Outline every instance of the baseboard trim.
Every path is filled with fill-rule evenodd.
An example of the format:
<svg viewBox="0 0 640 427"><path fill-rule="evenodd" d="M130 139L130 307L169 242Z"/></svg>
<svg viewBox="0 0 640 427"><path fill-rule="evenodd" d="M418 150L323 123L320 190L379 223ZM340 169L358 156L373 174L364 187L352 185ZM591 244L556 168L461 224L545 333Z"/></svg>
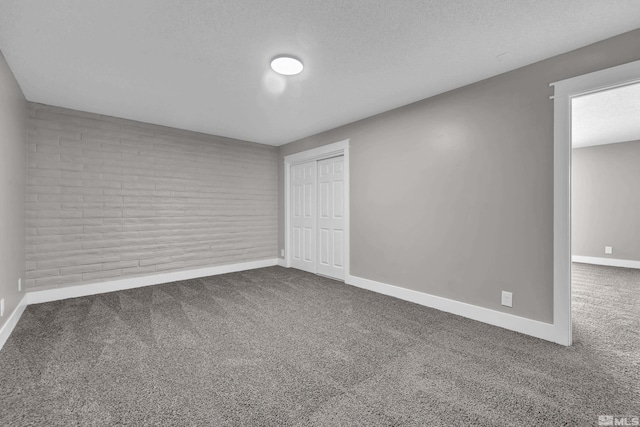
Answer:
<svg viewBox="0 0 640 427"><path fill-rule="evenodd" d="M283 267L287 268L286 264L286 260L282 258L277 258L277 265Z"/></svg>
<svg viewBox="0 0 640 427"><path fill-rule="evenodd" d="M347 277L346 283L361 288L425 306L510 330L553 342L558 342L557 332L553 324L538 321L517 316L502 312L424 293L359 277L351 275Z"/></svg>
<svg viewBox="0 0 640 427"><path fill-rule="evenodd" d="M224 265L181 271L158 274L104 282L38 291L27 292L26 299L27 304L34 304L92 295L167 283L178 281L248 270L273 266L278 264L277 258Z"/></svg>
<svg viewBox="0 0 640 427"><path fill-rule="evenodd" d="M23 296L23 297L0 330L0 350L1 350L12 332L17 324L27 305L27 295Z"/></svg>
<svg viewBox="0 0 640 427"><path fill-rule="evenodd" d="M608 266L621 267L627 268L640 269L640 261L619 259L608 258L594 257L574 255L572 257L572 262L591 264Z"/></svg>

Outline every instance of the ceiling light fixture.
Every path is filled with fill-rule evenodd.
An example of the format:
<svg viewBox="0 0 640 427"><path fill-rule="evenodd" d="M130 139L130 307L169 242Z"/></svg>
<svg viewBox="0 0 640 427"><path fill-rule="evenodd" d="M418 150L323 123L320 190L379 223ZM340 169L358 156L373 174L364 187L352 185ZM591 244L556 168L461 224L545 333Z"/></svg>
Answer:
<svg viewBox="0 0 640 427"><path fill-rule="evenodd" d="M283 75L295 75L301 73L304 67L301 61L294 57L286 55L282 55L275 58L271 61L271 68L276 72Z"/></svg>

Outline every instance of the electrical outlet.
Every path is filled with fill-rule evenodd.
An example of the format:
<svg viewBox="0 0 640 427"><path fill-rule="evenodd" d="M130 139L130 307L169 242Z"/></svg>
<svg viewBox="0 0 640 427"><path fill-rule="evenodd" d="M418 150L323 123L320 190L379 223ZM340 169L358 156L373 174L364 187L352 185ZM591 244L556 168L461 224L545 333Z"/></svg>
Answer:
<svg viewBox="0 0 640 427"><path fill-rule="evenodd" d="M283 249L281 249L281 257L284 257L285 255L285 250Z"/></svg>
<svg viewBox="0 0 640 427"><path fill-rule="evenodd" d="M0 317L3 317L4 315L4 298L0 299Z"/></svg>
<svg viewBox="0 0 640 427"><path fill-rule="evenodd" d="M605 254L612 254L612 247L610 246L605 246Z"/></svg>
<svg viewBox="0 0 640 427"><path fill-rule="evenodd" d="M21 291L21 278L19 278L18 281L18 289L20 293Z"/></svg>
<svg viewBox="0 0 640 427"><path fill-rule="evenodd" d="M512 293L510 292L502 291L502 299L501 303L503 306L512 307Z"/></svg>

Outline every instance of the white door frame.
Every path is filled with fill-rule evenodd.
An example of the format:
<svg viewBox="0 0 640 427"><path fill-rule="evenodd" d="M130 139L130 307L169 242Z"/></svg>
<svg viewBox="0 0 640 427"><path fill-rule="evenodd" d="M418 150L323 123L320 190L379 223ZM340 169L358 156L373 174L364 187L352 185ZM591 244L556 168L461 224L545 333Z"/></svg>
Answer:
<svg viewBox="0 0 640 427"><path fill-rule="evenodd" d="M635 61L630 63L563 80L551 84L554 89L554 245L554 268L553 279L554 287L553 310L554 316L555 342L568 346L572 344L571 301L571 158L572 154L571 131L571 104L573 98L579 96L609 88L640 82L640 61Z"/></svg>
<svg viewBox="0 0 640 427"><path fill-rule="evenodd" d="M290 232L291 222L290 215L291 203L290 186L291 166L303 163L325 159L341 155L344 155L344 172L345 190L344 195L345 199L344 224L345 232L344 247L345 261L344 265L345 273L345 278L349 277L350 271L350 168L349 156L350 139L326 145L313 149L290 155L284 157L284 172L285 176L284 183L285 205L285 240L284 244L285 254L285 267L291 267L291 251Z"/></svg>

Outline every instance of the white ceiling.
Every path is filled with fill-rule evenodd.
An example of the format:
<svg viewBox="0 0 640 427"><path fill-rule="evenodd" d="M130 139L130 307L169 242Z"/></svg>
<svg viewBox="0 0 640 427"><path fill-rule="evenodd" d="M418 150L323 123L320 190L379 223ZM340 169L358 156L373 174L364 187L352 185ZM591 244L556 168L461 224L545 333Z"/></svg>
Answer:
<svg viewBox="0 0 640 427"><path fill-rule="evenodd" d="M572 144L574 148L630 141L640 140L640 83L620 87L573 98L572 103Z"/></svg>
<svg viewBox="0 0 640 427"><path fill-rule="evenodd" d="M76 109L274 145L279 145L443 92L640 27L640 0L322 0L0 0L0 47L29 101ZM306 69L298 77L279 77L267 68L271 58L285 52L303 59Z"/></svg>

